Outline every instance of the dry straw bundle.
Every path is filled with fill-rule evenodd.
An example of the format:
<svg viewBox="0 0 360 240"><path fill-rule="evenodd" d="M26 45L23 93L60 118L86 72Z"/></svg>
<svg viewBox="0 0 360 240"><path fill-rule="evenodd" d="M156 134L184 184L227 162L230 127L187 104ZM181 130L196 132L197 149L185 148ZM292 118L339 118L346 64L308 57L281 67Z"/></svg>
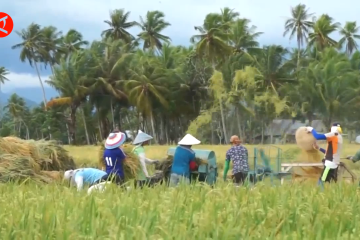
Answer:
<svg viewBox="0 0 360 240"><path fill-rule="evenodd" d="M296 132L295 136L297 144L302 150L302 151L298 157L296 162L307 163L321 163L322 157L323 157L321 152L313 148L313 144L317 141L316 140L311 133L308 133L306 127L300 127ZM301 181L308 180L313 181L318 179L323 169L321 165L320 167L297 167L293 169L293 178L297 181Z"/></svg>
<svg viewBox="0 0 360 240"><path fill-rule="evenodd" d="M306 127L301 127L299 128L298 128L295 134L296 142L298 146L302 149L306 151L313 150L313 145L316 141L316 140L310 132L309 134Z"/></svg>
<svg viewBox="0 0 360 240"><path fill-rule="evenodd" d="M156 170L159 170L163 172L165 177L168 177L170 174L173 161L173 156L168 155L167 158L164 159L159 162L155 167ZM195 158L195 160L198 166L209 163L205 160L199 158Z"/></svg>
<svg viewBox="0 0 360 240"><path fill-rule="evenodd" d="M43 140L39 141L29 140L24 140L14 137L7 137L3 138L0 138L0 182L17 181L22 181L29 178L35 181L50 182L56 179L47 174L43 171L58 171L72 169L76 167L73 159L69 156L68 152L54 141L47 141ZM56 177L57 180L60 177Z"/></svg>
<svg viewBox="0 0 360 240"><path fill-rule="evenodd" d="M138 170L140 169L140 163L136 155L137 154L132 153L132 150L134 146L126 144L120 147L125 152L126 158L124 162L124 166L125 180L128 180L136 178ZM101 146L99 153L99 166L100 168L104 168L105 166L104 162L103 155L105 149L104 144L104 142Z"/></svg>

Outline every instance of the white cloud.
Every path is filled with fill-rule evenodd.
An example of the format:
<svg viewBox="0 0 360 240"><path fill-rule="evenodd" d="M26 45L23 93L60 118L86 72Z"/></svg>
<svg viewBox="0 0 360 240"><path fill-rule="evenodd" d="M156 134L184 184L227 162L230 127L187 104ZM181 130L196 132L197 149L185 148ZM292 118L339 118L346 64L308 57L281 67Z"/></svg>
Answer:
<svg viewBox="0 0 360 240"><path fill-rule="evenodd" d="M38 76L32 74L24 73L20 73L10 72L10 74L6 76L9 81L5 81L4 85L0 86L3 92L8 92L15 88L39 87L40 87L40 84ZM44 86L48 86L45 82L45 80L49 79L49 76L41 76Z"/></svg>

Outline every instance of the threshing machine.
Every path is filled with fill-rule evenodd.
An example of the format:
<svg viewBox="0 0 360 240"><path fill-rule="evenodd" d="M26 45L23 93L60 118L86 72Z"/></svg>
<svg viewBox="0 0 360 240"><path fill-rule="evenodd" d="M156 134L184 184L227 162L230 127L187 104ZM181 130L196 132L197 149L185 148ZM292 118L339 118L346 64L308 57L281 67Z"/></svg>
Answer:
<svg viewBox="0 0 360 240"><path fill-rule="evenodd" d="M215 183L218 175L217 168L216 160L216 156L214 151L198 149L192 149L195 153L196 158L198 158L207 161L207 164L202 164L198 167L198 171L192 172L192 179L196 178L197 180L201 182L205 182L211 185ZM176 147L172 147L167 150L167 155L172 156L174 156L175 151Z"/></svg>

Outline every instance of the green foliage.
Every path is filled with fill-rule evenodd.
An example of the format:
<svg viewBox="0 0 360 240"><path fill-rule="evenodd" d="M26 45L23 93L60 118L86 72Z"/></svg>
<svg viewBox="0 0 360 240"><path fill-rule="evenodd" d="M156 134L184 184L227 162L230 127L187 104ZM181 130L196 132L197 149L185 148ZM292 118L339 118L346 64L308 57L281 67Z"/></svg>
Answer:
<svg viewBox="0 0 360 240"><path fill-rule="evenodd" d="M327 14L320 14L318 18L302 3L291 8L290 17L284 22L284 34L297 41L297 49L287 49L278 45L259 46L258 38L261 34L249 19L240 17L240 13L227 7L206 15L201 25L194 27L199 32L190 39L193 44L189 47L170 45L171 39L162 32L172 25L166 21L166 14L156 10L147 12L138 22L131 20L130 12L116 8L105 22L109 27L101 33L103 39L89 44L78 31L71 29L64 34L52 26L42 27L34 22L18 33L22 41L12 47L21 49L20 56L21 61L28 61L38 74L40 65L50 66L53 74L47 82L59 92L60 98L47 101L44 91L45 110L42 106L31 111L25 107L20 97L14 97L5 105L11 117L3 118L4 134L10 133L25 138L53 138L74 144L88 144L100 142L114 129L136 131L140 129L153 135L155 142L162 143L174 142L188 131L207 141L211 138L211 143L228 142L228 135L237 134L253 142L259 141L257 136L262 135L275 118L307 120L307 124L315 119L322 120L327 125L336 120L346 122L353 131L360 131L360 127L356 127L359 118L360 86L360 55L356 41L360 39L359 28L355 21L347 21L343 27ZM8 78L8 70L0 66L0 83L5 85ZM132 27L140 27L140 32L135 35L130 34ZM341 39L333 39L332 34L339 31Z"/></svg>

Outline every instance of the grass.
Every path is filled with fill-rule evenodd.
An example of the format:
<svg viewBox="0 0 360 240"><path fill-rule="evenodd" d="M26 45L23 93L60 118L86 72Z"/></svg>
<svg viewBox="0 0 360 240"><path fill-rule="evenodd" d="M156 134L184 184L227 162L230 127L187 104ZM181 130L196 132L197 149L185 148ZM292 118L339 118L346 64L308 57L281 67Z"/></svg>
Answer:
<svg viewBox="0 0 360 240"><path fill-rule="evenodd" d="M214 188L198 184L191 186L181 186L174 190L161 185L152 189L136 189L128 192L113 188L102 194L87 195L65 185L4 184L0 186L0 203L1 207L0 230L1 239L147 239L276 239L358 239L360 228L360 195L355 184L339 184L327 185L324 192L311 184L292 184L288 181L282 186L271 186L261 183L252 188L235 188L230 184L220 181ZM84 165L93 165L97 163L98 147L67 147L78 163ZM167 146L147 146L147 157L161 160L166 154ZM199 148L214 150L220 164L224 159L225 153L229 146L199 146ZM344 155L353 154L358 150L358 146L347 144L344 148ZM293 145L281 146L284 151L297 148ZM250 154L255 146L247 146ZM357 164L348 164L354 167Z"/></svg>

